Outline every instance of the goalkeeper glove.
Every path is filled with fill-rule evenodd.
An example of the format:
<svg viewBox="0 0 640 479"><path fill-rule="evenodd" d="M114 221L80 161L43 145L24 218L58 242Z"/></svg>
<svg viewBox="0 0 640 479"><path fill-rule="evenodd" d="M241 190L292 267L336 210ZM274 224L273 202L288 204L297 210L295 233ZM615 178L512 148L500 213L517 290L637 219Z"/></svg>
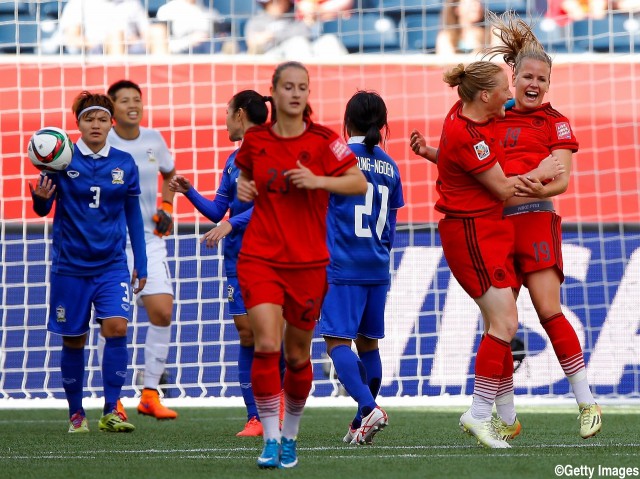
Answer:
<svg viewBox="0 0 640 479"><path fill-rule="evenodd" d="M172 203L167 201L163 201L160 207L155 214L152 219L156 223L156 227L154 231L154 234L160 237L167 236L171 234L173 230L173 218L172 220L173 207Z"/></svg>

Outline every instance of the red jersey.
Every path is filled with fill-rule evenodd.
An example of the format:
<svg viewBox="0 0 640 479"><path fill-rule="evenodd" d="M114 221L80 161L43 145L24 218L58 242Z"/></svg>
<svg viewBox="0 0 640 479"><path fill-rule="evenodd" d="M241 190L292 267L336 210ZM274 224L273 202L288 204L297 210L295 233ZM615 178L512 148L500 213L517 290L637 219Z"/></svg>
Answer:
<svg viewBox="0 0 640 479"><path fill-rule="evenodd" d="M559 149L566 149L574 152L578 151L579 144L573 133L568 119L553 108L548 102L533 110L522 110L512 109L507 111L504 119L497 120L498 133L505 151L506 163L504 167L506 176L514 176L526 173L536 168L542 160L548 156L552 151Z"/></svg>
<svg viewBox="0 0 640 479"><path fill-rule="evenodd" d="M435 205L435 209L443 213L457 217L476 217L490 215L500 215L503 202L497 198L478 181L474 176L491 168L497 163L504 165L504 152L497 135L496 123L493 119L483 123L477 123L462 115L462 102L458 101L452 108L445 119L439 146L437 163L438 175L436 189L440 196Z"/></svg>
<svg viewBox="0 0 640 479"><path fill-rule="evenodd" d="M234 163L245 173L255 181L258 193L254 201L254 210L243 239L240 255L246 255L284 267L301 268L311 265L328 263L329 254L326 244L326 221L329 193L322 189L311 190L295 187L283 173L297 167L298 160L318 176L339 176L358 163L355 156L342 138L331 130L318 124L311 123L300 136L288 138L279 137L273 132L271 124L252 127L246 133Z"/></svg>

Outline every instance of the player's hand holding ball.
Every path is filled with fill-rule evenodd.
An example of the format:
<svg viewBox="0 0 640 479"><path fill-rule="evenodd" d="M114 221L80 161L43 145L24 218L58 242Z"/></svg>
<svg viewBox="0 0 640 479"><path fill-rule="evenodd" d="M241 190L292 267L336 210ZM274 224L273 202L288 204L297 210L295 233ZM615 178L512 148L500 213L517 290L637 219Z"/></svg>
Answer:
<svg viewBox="0 0 640 479"><path fill-rule="evenodd" d="M52 171L61 171L66 169L71 162L74 150L74 144L64 130L54 127L44 127L33 134L28 143L27 150L29 158L33 165L39 170Z"/></svg>

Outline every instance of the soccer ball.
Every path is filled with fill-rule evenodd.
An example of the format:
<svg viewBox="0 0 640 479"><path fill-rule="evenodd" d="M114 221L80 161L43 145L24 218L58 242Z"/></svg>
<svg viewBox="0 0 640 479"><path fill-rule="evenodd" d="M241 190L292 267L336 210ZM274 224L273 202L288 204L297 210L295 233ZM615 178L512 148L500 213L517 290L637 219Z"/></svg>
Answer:
<svg viewBox="0 0 640 479"><path fill-rule="evenodd" d="M29 141L28 146L28 156L34 166L40 170L55 171L61 171L66 169L71 162L74 149L74 145L65 131L55 127L45 127L35 132Z"/></svg>

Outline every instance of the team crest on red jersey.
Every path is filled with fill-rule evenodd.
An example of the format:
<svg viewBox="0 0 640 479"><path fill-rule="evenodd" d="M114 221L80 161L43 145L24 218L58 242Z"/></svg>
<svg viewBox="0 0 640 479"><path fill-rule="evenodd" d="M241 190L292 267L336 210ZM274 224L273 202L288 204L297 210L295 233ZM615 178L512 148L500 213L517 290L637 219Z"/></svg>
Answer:
<svg viewBox="0 0 640 479"><path fill-rule="evenodd" d="M558 139L571 139L571 129L568 123L566 122L560 122L556 124L556 130Z"/></svg>
<svg viewBox="0 0 640 479"><path fill-rule="evenodd" d="M301 164L306 165L310 161L311 157L310 153L306 151L303 151L299 153L298 158L298 162L299 160Z"/></svg>
<svg viewBox="0 0 640 479"><path fill-rule="evenodd" d="M486 141L482 141L474 145L474 149L477 156L479 160L483 160L490 156L490 150L488 145L484 142Z"/></svg>
<svg viewBox="0 0 640 479"><path fill-rule="evenodd" d="M344 159L349 155L351 151L347 145L342 139L338 138L330 144L330 148L334 155L338 161L342 161Z"/></svg>

